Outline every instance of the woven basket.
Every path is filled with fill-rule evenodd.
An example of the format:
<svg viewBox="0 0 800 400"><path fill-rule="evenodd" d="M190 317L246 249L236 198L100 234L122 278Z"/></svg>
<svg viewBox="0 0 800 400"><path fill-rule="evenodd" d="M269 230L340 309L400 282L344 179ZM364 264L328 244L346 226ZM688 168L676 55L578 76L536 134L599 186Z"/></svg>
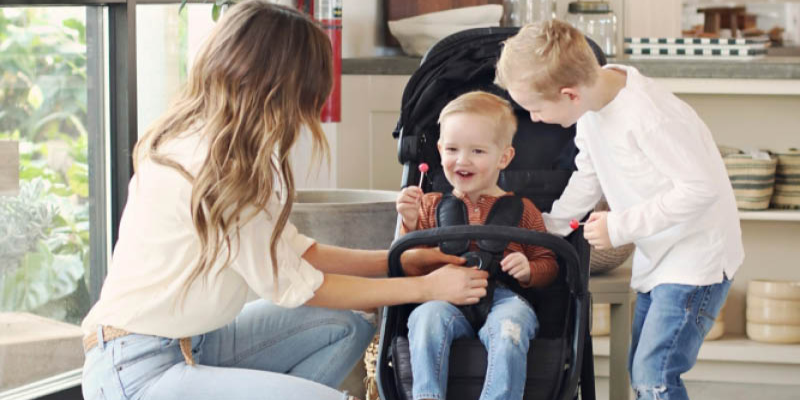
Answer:
<svg viewBox="0 0 800 400"><path fill-rule="evenodd" d="M618 267L627 260L635 249L635 245L632 243L618 247L604 250L597 250L592 247L590 254L590 274L601 274L612 270ZM609 211L608 203L602 198L596 206L594 211Z"/></svg>
<svg viewBox="0 0 800 400"><path fill-rule="evenodd" d="M365 400L379 400L379 392L377 387L376 374L376 370L379 348L380 333L377 333L368 347L366 351L364 359L366 374L364 381L366 391Z"/></svg>
<svg viewBox="0 0 800 400"><path fill-rule="evenodd" d="M777 160L776 156L770 155L768 160L757 159L748 154L727 154L723 158L735 195L737 206L740 210L763 210L768 208L774 189Z"/></svg>
<svg viewBox="0 0 800 400"><path fill-rule="evenodd" d="M777 165L775 177L775 188L769 205L774 208L791 209L800 209L800 150L794 148L785 153L777 153Z"/></svg>

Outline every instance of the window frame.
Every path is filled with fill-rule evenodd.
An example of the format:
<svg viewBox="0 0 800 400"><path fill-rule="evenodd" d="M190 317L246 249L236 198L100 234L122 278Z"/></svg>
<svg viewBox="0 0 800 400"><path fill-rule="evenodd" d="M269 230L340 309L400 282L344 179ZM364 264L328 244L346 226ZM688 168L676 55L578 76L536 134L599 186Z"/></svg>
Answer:
<svg viewBox="0 0 800 400"><path fill-rule="evenodd" d="M131 154L137 139L137 101L136 6L155 4L181 4L180 0L0 0L0 7L86 6L87 44L87 84L92 88L87 98L88 130L102 133L98 142L90 141L89 158L91 184L94 189L90 210L90 233L92 241L89 293L92 306L97 300L107 271L110 252L118 238L119 224L128 193L128 183L133 173ZM62 393L81 384L81 369L76 369L4 392L0 397L23 398L36 398L55 393ZM209 4L214 0L187 0L193 4ZM88 40L89 35L96 35L100 39L90 44ZM106 8L108 12L108 28L104 26Z"/></svg>

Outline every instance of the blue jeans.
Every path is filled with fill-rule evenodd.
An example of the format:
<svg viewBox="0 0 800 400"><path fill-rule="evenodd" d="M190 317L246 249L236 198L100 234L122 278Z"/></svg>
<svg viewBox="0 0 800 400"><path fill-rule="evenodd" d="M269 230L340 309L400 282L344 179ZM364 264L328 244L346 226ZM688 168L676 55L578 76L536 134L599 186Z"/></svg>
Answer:
<svg viewBox="0 0 800 400"><path fill-rule="evenodd" d="M87 353L83 371L83 395L86 400L147 399L304 399L342 400L348 397L336 389L362 355L374 335L374 326L354 312L311 307L281 308L261 299L247 304L231 325L192 338L193 355L196 365L187 366L180 351L178 340L148 335L131 334L98 345Z"/></svg>
<svg viewBox="0 0 800 400"><path fill-rule="evenodd" d="M484 400L501 399L507 400L522 399L526 375L526 362L530 342L535 336L539 327L536 315L530 306L507 288L497 287L494 293L493 304L486 322L479 330L478 336L488 351L488 363L485 380L480 399ZM442 301L433 301L422 304L413 310L408 320L410 353L413 379L413 396L415 400L424 399L444 399L446 394L450 349L453 340L459 338L475 338L475 333L469 323L456 306Z"/></svg>
<svg viewBox="0 0 800 400"><path fill-rule="evenodd" d="M721 283L704 286L696 286L676 284L664 284L656 286L651 292L637 294L636 308L632 326L632 338L628 366L632 386L638 399L659 400L689 400L688 395L680 375L693 367L705 336L711 328L726 298L732 282L726 278Z"/></svg>

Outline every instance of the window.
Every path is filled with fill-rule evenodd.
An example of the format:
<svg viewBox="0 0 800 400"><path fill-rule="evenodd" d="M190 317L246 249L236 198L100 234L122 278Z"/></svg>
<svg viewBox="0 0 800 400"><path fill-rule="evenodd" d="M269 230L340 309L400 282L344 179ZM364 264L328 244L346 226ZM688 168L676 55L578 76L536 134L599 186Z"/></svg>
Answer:
<svg viewBox="0 0 800 400"><path fill-rule="evenodd" d="M137 46L137 73L139 77L137 89L138 95L138 135L143 135L149 125L163 113L177 94L181 86L186 83L190 66L199 46L214 26L214 22L211 17L212 4L189 4L179 13L179 4L165 5L137 5Z"/></svg>
<svg viewBox="0 0 800 400"><path fill-rule="evenodd" d="M106 144L105 79L103 64L103 33L107 18L105 8L93 6L0 8L0 156L0 282L0 393L81 367L83 362L82 335L78 325L90 308L93 297L90 293L91 279L104 271L108 256Z"/></svg>

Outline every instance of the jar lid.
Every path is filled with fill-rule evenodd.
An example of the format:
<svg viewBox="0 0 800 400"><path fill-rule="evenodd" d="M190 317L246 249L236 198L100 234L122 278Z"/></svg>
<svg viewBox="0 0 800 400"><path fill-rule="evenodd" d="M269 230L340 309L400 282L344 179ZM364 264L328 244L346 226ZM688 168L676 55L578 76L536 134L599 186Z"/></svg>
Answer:
<svg viewBox="0 0 800 400"><path fill-rule="evenodd" d="M568 12L571 13L598 14L607 13L611 12L609 3L601 1L579 1L575 2L570 2L568 5Z"/></svg>

